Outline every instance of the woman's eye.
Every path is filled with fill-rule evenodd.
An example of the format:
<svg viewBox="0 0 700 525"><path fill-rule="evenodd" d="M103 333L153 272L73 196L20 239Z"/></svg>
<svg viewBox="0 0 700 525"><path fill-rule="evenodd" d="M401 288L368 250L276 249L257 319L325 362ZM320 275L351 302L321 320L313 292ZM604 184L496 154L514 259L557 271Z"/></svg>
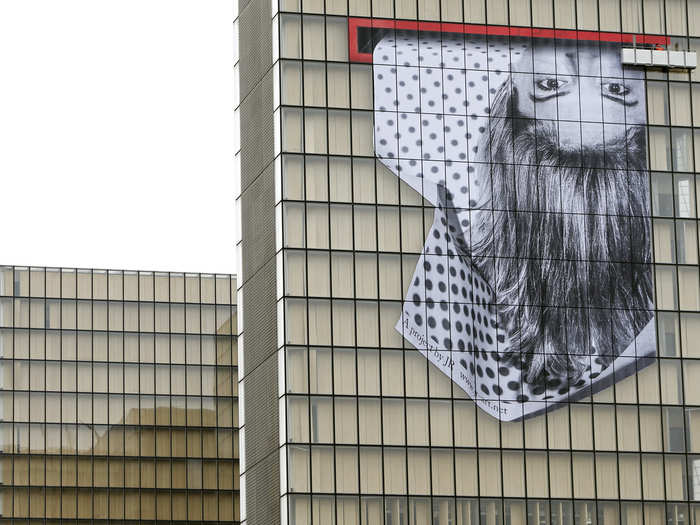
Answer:
<svg viewBox="0 0 700 525"><path fill-rule="evenodd" d="M603 88L604 92L612 96L617 97L622 97L630 93L630 89L622 83L616 82L603 83Z"/></svg>
<svg viewBox="0 0 700 525"><path fill-rule="evenodd" d="M540 80L536 82L536 86L540 89L546 91L555 91L562 88L563 86L567 84L567 81L559 79L553 78L546 78Z"/></svg>

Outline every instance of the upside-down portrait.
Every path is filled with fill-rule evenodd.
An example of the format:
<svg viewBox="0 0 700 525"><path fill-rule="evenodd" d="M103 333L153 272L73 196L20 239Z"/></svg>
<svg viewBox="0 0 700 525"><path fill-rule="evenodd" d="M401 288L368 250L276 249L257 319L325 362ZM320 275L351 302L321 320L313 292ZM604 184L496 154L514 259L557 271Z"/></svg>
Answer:
<svg viewBox="0 0 700 525"><path fill-rule="evenodd" d="M619 43L388 30L374 33L373 59L376 157L435 207L434 219L407 293L396 329L484 410L502 420L522 419L600 391L652 362L656 353L652 267L650 203L645 133L646 109L643 73L621 65Z"/></svg>

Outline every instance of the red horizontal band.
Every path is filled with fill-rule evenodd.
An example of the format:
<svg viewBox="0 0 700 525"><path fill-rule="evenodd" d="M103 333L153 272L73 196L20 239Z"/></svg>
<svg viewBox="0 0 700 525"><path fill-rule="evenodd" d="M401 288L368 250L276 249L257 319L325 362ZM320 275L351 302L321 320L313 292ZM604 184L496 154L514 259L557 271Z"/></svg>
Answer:
<svg viewBox="0 0 700 525"><path fill-rule="evenodd" d="M349 55L350 61L372 63L372 54L359 52L358 29L363 28L392 29L452 33L556 39L628 43L634 43L661 46L667 46L670 41L669 37L656 35L643 35L630 33L548 29L524 27L480 24L467 24L413 21L388 19L352 17L348 19L349 41Z"/></svg>

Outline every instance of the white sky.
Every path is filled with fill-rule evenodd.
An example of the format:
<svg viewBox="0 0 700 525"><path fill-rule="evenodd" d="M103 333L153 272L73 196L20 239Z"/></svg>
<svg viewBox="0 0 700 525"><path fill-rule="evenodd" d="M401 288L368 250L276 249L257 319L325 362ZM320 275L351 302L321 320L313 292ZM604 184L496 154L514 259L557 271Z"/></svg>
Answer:
<svg viewBox="0 0 700 525"><path fill-rule="evenodd" d="M235 273L234 255L233 78L233 2L229 0L0 0L0 264Z"/></svg>

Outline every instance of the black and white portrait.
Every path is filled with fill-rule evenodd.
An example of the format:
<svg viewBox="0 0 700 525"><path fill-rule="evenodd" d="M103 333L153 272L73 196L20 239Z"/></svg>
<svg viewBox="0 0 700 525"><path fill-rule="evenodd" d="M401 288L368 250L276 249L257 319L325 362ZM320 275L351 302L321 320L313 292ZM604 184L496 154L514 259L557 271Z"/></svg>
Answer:
<svg viewBox="0 0 700 525"><path fill-rule="evenodd" d="M373 51L376 153L383 163L436 207L434 219L395 329L489 413L503 420L520 419L601 390L651 363L656 351L653 306L650 205L645 132L646 112L643 73L620 65L620 44L594 41L391 31L380 35Z"/></svg>

